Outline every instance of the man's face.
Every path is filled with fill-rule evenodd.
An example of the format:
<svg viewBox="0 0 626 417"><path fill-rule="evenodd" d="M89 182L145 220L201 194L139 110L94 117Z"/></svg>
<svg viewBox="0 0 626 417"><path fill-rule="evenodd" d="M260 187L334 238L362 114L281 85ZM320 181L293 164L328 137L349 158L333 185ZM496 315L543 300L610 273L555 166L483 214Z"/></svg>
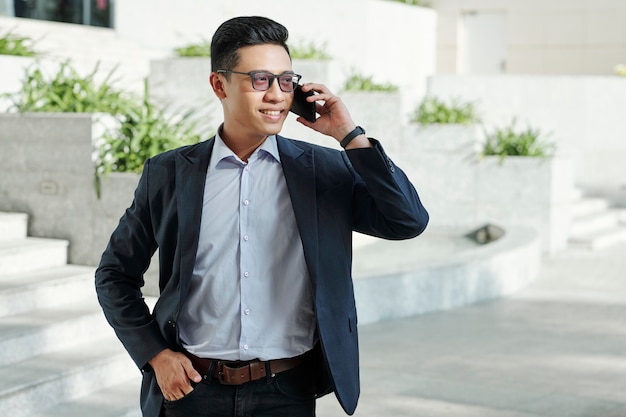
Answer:
<svg viewBox="0 0 626 417"><path fill-rule="evenodd" d="M265 91L260 91L253 88L250 76L231 73L229 81L222 75L224 82L224 96L222 102L224 109L224 132L233 140L255 137L262 138L279 133L288 114L293 98L293 92L284 92L280 89L278 79L274 79L269 89ZM244 47L239 50L239 63L232 71L244 72L257 71L266 71L273 74L279 74L293 70L289 55L282 46L269 44Z"/></svg>

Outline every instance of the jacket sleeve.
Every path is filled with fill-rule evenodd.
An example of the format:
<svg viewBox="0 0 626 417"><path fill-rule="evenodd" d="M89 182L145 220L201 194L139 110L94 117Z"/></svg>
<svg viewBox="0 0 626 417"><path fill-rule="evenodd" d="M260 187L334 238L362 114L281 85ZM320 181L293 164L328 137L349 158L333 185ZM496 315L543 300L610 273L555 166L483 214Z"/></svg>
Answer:
<svg viewBox="0 0 626 417"><path fill-rule="evenodd" d="M415 189L403 171L393 163L377 140L370 139L374 147L369 148L360 148L348 150L344 153L356 175L356 182L353 205L354 230L366 234L386 239L393 239L397 240L412 238L422 233L428 224L429 216L421 202Z"/></svg>
<svg viewBox="0 0 626 417"><path fill-rule="evenodd" d="M149 360L168 346L149 310L142 296L141 288L144 284L143 276L157 247L151 220L149 191L150 161L147 161L137 187L132 205L126 210L108 243L95 274L95 283L98 300L110 325L138 367L144 368Z"/></svg>

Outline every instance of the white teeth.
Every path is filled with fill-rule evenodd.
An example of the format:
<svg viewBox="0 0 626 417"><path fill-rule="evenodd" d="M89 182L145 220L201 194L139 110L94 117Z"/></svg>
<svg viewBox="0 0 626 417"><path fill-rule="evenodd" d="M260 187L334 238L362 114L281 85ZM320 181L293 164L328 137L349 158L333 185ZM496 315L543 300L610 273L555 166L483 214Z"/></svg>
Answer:
<svg viewBox="0 0 626 417"><path fill-rule="evenodd" d="M273 116L277 116L280 115L280 111L272 111L262 110L261 112L265 114Z"/></svg>

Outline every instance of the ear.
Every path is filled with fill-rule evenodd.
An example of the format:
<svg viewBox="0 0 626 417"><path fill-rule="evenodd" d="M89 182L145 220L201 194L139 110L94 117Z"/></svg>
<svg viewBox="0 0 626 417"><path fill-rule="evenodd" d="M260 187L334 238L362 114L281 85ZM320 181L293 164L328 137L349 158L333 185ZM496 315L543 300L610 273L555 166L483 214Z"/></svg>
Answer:
<svg viewBox="0 0 626 417"><path fill-rule="evenodd" d="M226 93L224 87L224 81L221 75L215 72L212 72L209 79L212 88L216 96L220 99L222 99L226 97Z"/></svg>

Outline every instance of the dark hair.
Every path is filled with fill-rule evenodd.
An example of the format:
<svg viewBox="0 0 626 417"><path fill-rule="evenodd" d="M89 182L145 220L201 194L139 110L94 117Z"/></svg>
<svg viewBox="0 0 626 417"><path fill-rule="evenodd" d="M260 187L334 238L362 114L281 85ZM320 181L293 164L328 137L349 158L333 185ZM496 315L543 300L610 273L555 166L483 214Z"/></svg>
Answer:
<svg viewBox="0 0 626 417"><path fill-rule="evenodd" d="M284 47L289 55L289 49L286 43L288 36L288 30L282 25L268 18L255 16L250 17L237 17L226 21L219 26L213 36L211 44L211 70L216 71L221 69L230 70L236 67L239 61L239 55L238 50L242 47L265 44L274 44Z"/></svg>

